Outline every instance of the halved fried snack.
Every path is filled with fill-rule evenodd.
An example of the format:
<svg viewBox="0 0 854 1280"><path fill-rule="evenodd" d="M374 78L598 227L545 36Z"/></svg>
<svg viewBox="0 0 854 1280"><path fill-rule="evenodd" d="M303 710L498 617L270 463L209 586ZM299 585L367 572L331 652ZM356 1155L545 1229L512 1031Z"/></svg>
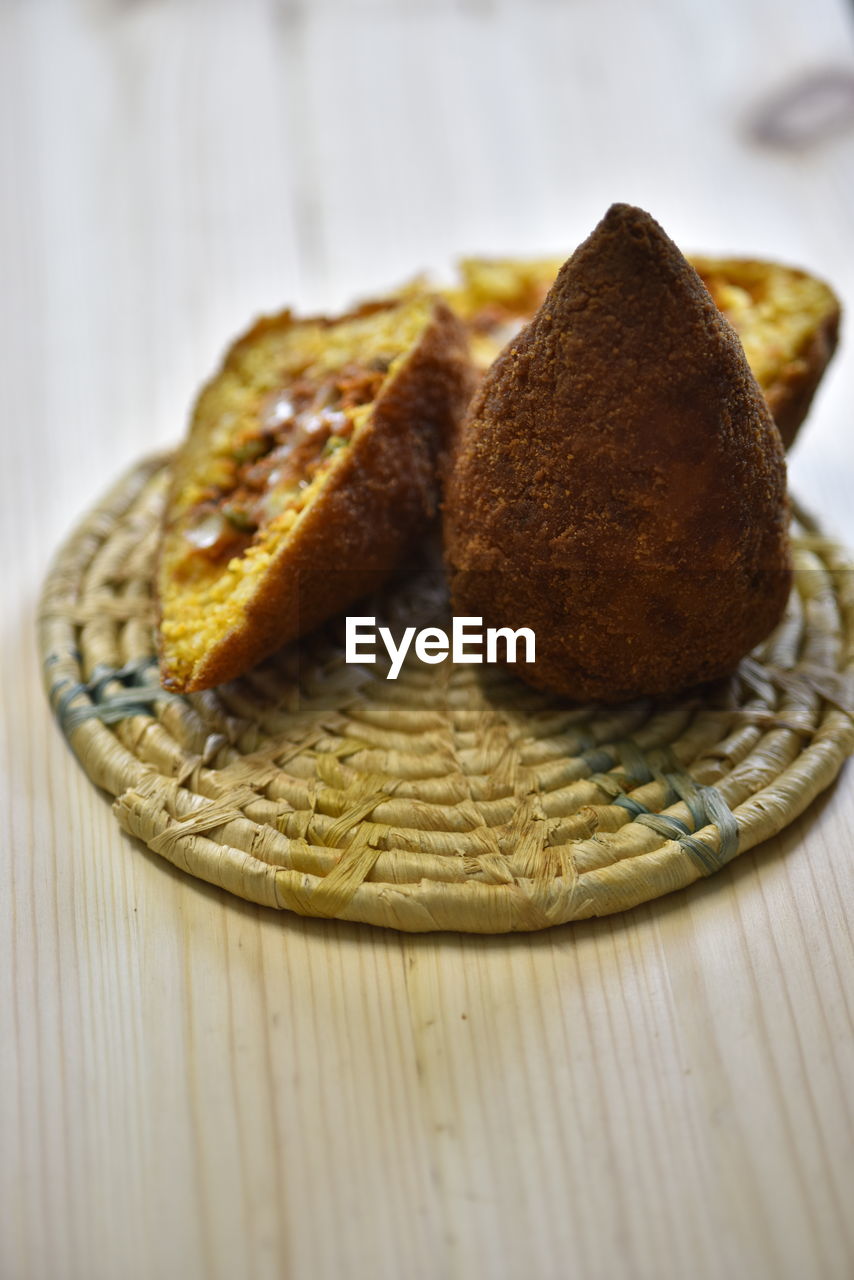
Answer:
<svg viewBox="0 0 854 1280"><path fill-rule="evenodd" d="M792 444L838 341L840 306L830 287L807 272L767 261L689 256L688 261L694 266L717 305L739 334L748 362L763 391L787 449ZM446 299L470 329L473 359L482 370L490 366L504 346L539 309L562 264L562 260L472 259L460 262L461 284L445 292Z"/></svg>
<svg viewBox="0 0 854 1280"><path fill-rule="evenodd" d="M538 311L564 262L563 258L527 259L504 259L464 258L458 264L460 283L443 291L444 297L469 330L472 358L482 372L489 368L504 347Z"/></svg>
<svg viewBox="0 0 854 1280"><path fill-rule="evenodd" d="M804 271L771 262L743 259L718 259L696 256L689 259L719 307L739 334L749 363L769 405L785 446L790 448L807 413L814 394L838 343L840 308L838 300L828 285Z"/></svg>
<svg viewBox="0 0 854 1280"><path fill-rule="evenodd" d="M443 302L424 293L400 301L368 304L339 319L296 319L288 312L262 319L231 347L221 369L199 396L188 437L176 456L167 504L157 579L161 678L167 689L201 690L237 676L282 644L308 630L376 585L395 568L411 543L436 514L441 459L474 386L464 327Z"/></svg>

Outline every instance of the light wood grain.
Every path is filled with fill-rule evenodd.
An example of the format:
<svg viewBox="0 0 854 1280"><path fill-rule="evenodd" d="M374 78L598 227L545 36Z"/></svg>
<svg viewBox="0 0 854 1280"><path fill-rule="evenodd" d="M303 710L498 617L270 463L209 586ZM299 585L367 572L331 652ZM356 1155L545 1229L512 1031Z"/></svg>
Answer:
<svg viewBox="0 0 854 1280"><path fill-rule="evenodd" d="M853 309L854 132L841 132L796 153L751 144L743 126L761 96L823 64L854 67L849 13L839 0L632 4L423 0L240 0L7 0L0 8L2 333L0 516L4 544L0 918L0 1275L7 1280L116 1280L363 1276L700 1280L842 1280L854 1271L854 1161L851 925L854 800L850 772L787 833L702 885L621 917L519 938L411 937L270 914L191 882L123 836L67 749L43 704L32 632L34 600L51 552L76 516L135 458L178 437L196 384L250 314L284 304L335 305L468 251L569 251L614 198L645 204L686 248L775 255L827 274ZM798 493L854 545L853 360L849 343L829 377L791 467Z"/></svg>

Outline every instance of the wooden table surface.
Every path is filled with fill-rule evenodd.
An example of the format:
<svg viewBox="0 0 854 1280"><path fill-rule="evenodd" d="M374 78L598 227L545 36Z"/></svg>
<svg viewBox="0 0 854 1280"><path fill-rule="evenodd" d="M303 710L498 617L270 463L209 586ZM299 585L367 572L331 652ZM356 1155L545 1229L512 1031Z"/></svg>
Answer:
<svg viewBox="0 0 854 1280"><path fill-rule="evenodd" d="M481 1278L841 1280L854 1274L854 1174L851 908L854 780L851 770L782 836L690 890L618 917L521 937L409 936L271 913L189 880L120 834L107 801L86 779L45 709L32 626L37 592L51 554L74 521L130 462L180 436L194 391L231 335L264 308L335 306L467 252L569 252L615 198L647 206L685 248L780 257L826 275L854 308L854 127L844 88L818 102L800 146L756 138L756 122L776 96L828 70L854 74L853 14L838 0L656 0L519 0L4 0L0 7L2 491L2 859L0 863L0 1269L1 1280L264 1280L268 1277ZM827 379L790 467L797 492L854 546L854 352L848 343Z"/></svg>

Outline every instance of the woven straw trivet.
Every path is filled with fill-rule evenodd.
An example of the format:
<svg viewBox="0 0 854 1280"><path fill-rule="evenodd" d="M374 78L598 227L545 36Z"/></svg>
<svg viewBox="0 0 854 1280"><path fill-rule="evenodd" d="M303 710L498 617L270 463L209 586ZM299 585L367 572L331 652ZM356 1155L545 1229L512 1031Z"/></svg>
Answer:
<svg viewBox="0 0 854 1280"><path fill-rule="evenodd" d="M455 930L485 933L535 929L622 910L688 885L784 828L832 781L853 745L854 576L848 556L801 513L794 531L798 572L785 621L727 683L665 701L644 700L605 710L561 703L531 689L501 668L407 661L397 681L385 680L383 667L346 665L337 624L280 653L238 682L186 697L165 694L158 685L152 633L151 576L169 460L160 458L135 467L86 518L59 554L45 585L39 625L46 683L58 720L92 781L115 796L114 810L122 827L181 869L251 901L312 916L335 917L412 931ZM438 578L425 575L360 611L425 625L443 605Z"/></svg>

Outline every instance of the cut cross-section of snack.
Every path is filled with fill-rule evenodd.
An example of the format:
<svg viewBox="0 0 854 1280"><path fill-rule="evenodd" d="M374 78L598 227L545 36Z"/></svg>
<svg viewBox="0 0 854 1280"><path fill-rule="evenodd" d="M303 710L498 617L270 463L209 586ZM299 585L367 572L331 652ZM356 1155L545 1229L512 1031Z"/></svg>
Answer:
<svg viewBox="0 0 854 1280"><path fill-rule="evenodd" d="M840 310L838 300L828 285L805 271L768 261L688 256L716 304L737 331L752 370L766 398L786 447L792 444L838 341ZM483 370L489 367L504 347L537 312L563 264L561 259L518 260L470 258L460 262L460 283L444 295L470 331L473 361Z"/></svg>
<svg viewBox="0 0 854 1280"><path fill-rule="evenodd" d="M176 456L166 510L157 581L161 678L167 688L185 691L203 689L239 675L282 644L304 633L384 580L436 514L441 460L474 386L464 327L443 302L423 293L395 303L368 304L339 319L296 319L288 312L262 319L230 348L221 370L198 397L188 437Z"/></svg>

